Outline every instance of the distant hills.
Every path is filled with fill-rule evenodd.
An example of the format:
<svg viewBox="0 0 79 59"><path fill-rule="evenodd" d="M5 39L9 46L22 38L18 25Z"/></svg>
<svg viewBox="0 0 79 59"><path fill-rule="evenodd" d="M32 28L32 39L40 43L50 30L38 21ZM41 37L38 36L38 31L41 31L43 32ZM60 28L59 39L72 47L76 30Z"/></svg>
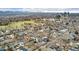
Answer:
<svg viewBox="0 0 79 59"><path fill-rule="evenodd" d="M79 13L79 8L0 8L0 11L11 11L16 12L14 11L25 12L60 12L58 13L62 12L66 12L75 13Z"/></svg>
<svg viewBox="0 0 79 59"><path fill-rule="evenodd" d="M43 16L47 14L47 16L50 15L52 15L56 13L62 13L66 12L73 13L79 13L79 8L0 8L0 16L7 16L20 15L27 15L25 16L33 15L37 15L35 16L40 15L42 15ZM44 15L44 13L45 13L45 14ZM51 13L53 14L50 14Z"/></svg>

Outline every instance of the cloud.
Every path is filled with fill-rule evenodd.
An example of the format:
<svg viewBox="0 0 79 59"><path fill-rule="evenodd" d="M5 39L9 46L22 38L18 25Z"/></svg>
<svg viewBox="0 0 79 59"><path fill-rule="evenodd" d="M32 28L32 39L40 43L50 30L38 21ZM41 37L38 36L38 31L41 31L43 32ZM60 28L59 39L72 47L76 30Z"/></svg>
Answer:
<svg viewBox="0 0 79 59"><path fill-rule="evenodd" d="M73 7L77 8L76 7L78 8L79 7L78 3L79 4L79 2L78 2L79 0L73 0L74 1L70 0L0 0L0 8L73 8L71 7L75 8Z"/></svg>

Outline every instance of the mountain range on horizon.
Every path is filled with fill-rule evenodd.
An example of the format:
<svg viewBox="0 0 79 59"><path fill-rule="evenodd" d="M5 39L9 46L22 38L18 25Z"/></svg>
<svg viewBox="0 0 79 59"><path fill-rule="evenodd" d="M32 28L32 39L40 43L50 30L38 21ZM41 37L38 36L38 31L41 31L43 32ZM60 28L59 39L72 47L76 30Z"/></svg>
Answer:
<svg viewBox="0 0 79 59"><path fill-rule="evenodd" d="M66 12L75 13L79 13L79 8L0 8L0 11L14 11L27 12Z"/></svg>

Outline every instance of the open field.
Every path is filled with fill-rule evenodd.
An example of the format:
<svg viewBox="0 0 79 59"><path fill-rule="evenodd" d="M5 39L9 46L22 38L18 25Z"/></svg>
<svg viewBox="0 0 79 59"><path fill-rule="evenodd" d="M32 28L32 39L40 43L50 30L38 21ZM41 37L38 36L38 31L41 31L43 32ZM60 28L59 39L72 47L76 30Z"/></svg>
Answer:
<svg viewBox="0 0 79 59"><path fill-rule="evenodd" d="M0 19L0 50L5 51L19 51L17 50L22 51L79 51L79 16L78 14L74 15L71 15L68 13L63 14L59 13L61 14L56 14L53 16L51 15L50 17L50 14L48 18L46 13L46 17L44 14L45 17L35 16L31 17L30 15L30 17L22 16L17 16L13 17L15 16L0 17L1 21Z"/></svg>

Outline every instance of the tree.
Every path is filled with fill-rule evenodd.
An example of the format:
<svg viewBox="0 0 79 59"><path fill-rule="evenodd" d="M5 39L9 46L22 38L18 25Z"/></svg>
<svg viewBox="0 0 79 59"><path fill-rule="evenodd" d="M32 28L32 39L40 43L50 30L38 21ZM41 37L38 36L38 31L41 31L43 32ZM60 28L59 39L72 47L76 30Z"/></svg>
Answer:
<svg viewBox="0 0 79 59"><path fill-rule="evenodd" d="M70 13L68 12L64 12L64 17L67 16L69 16Z"/></svg>
<svg viewBox="0 0 79 59"><path fill-rule="evenodd" d="M61 17L61 15L56 15L56 17L55 15L56 19L60 19Z"/></svg>

